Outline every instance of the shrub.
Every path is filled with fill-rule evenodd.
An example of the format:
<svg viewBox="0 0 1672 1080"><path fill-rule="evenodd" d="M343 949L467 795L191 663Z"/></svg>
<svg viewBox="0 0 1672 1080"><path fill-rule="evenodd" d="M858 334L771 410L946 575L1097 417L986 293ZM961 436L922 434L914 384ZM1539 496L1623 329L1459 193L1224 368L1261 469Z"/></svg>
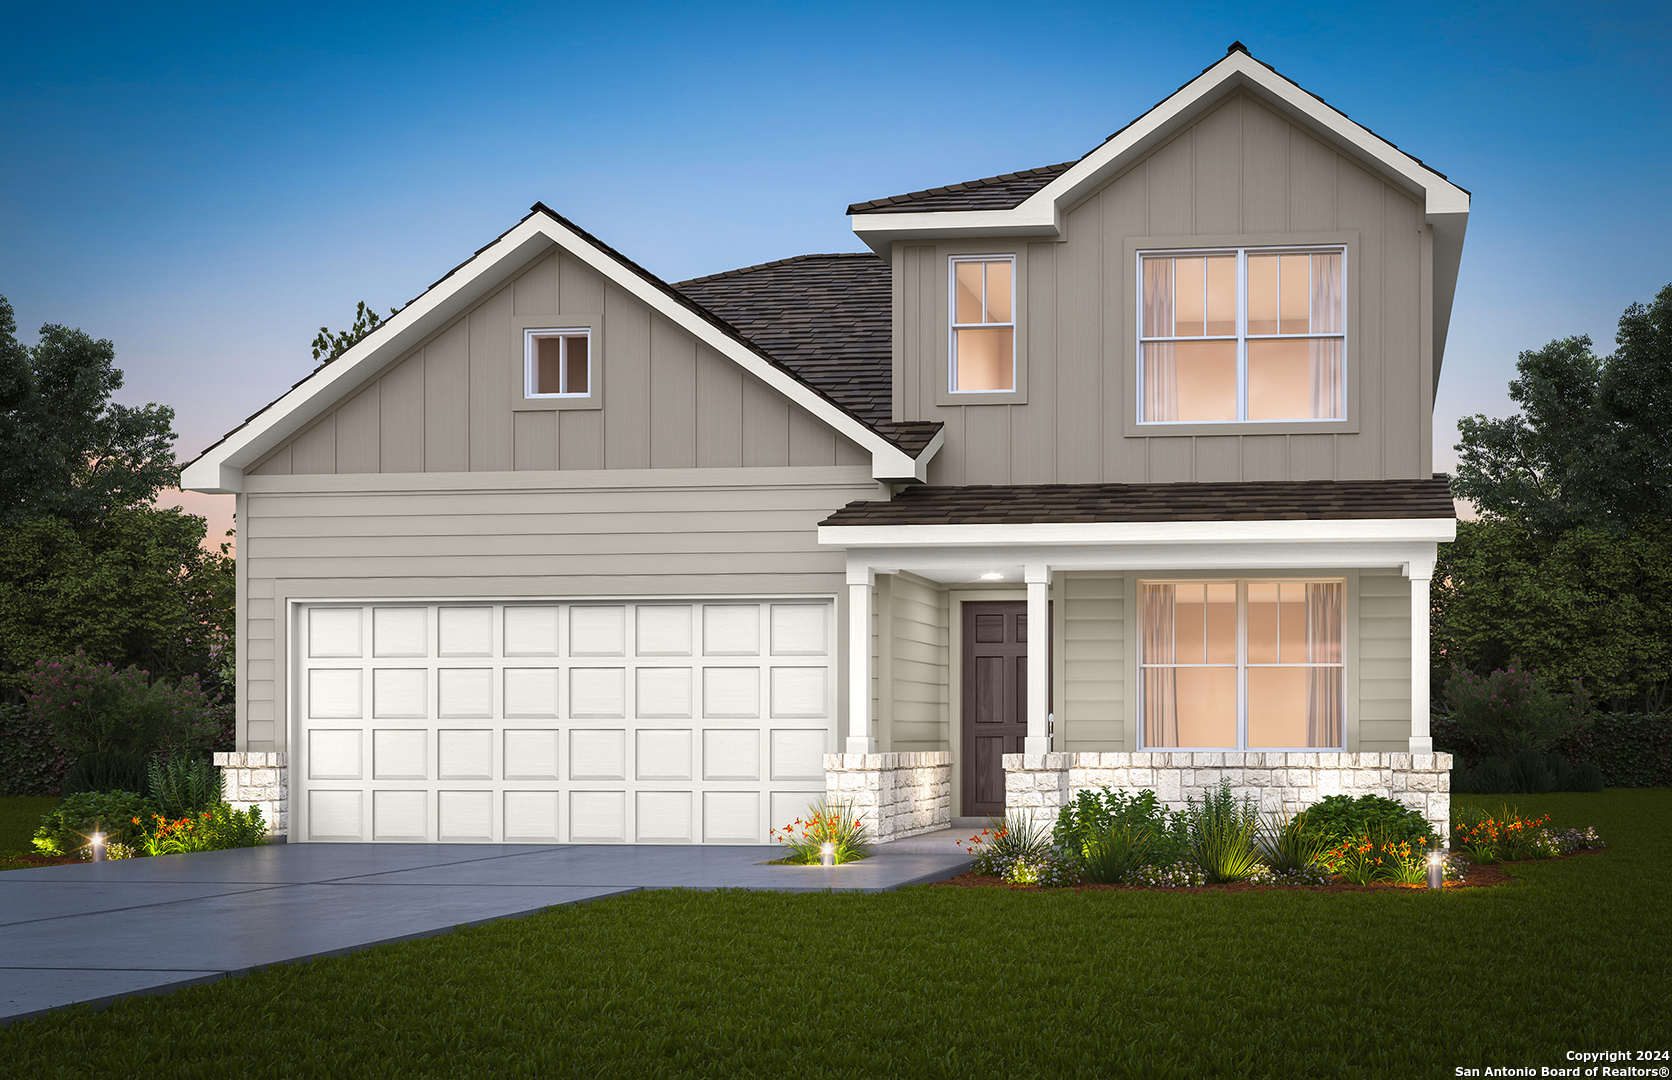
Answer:
<svg viewBox="0 0 1672 1080"><path fill-rule="evenodd" d="M25 704L0 704L0 796L55 796L60 794L65 773L72 760L55 742L51 721L33 714Z"/></svg>
<svg viewBox="0 0 1672 1080"><path fill-rule="evenodd" d="M1016 858L1011 861L1004 875L1005 880L1008 884L1051 888L1071 886L1079 883L1080 878L1075 866L1058 852L1048 851L1041 855Z"/></svg>
<svg viewBox="0 0 1672 1080"><path fill-rule="evenodd" d="M771 831L771 840L784 845L784 853L776 862L787 865L818 865L822 859L822 845L827 842L835 844L835 862L839 864L855 861L869 857L872 842L867 828L860 820L851 803L822 801L809 805L808 817Z"/></svg>
<svg viewBox="0 0 1672 1080"><path fill-rule="evenodd" d="M1474 861L1485 863L1550 856L1549 843L1541 841L1541 835L1550 820L1549 814L1537 819L1523 818L1516 809L1505 806L1495 816L1475 807L1464 808L1453 827L1453 847L1466 850Z"/></svg>
<svg viewBox="0 0 1672 1080"><path fill-rule="evenodd" d="M972 855L972 868L975 873L1004 878L1008 881L1018 864L1026 869L1016 872L1025 876L1048 867L1052 869L1052 878L1072 874L1072 868L1054 851L1050 835L1025 814L1012 814L1002 823L996 820L974 837L966 841L959 841L959 846ZM1050 884L1068 884L1072 882L1053 880ZM1044 883L1030 880L1016 883Z"/></svg>
<svg viewBox="0 0 1672 1080"><path fill-rule="evenodd" d="M1561 753L1541 754L1535 751L1524 751L1508 762L1494 756L1481 759L1474 769L1454 769L1452 791L1460 793L1498 794L1524 793L1535 794L1553 791L1601 791L1603 786L1601 770L1589 761L1574 768Z"/></svg>
<svg viewBox="0 0 1672 1080"><path fill-rule="evenodd" d="M45 855L60 856L82 853L87 858L89 837L94 831L102 831L109 841L134 846L140 841L142 830L134 819L149 816L155 808L136 791L109 791L70 795L56 808L44 816L32 842L36 849Z"/></svg>
<svg viewBox="0 0 1672 1080"><path fill-rule="evenodd" d="M1426 844L1408 839L1390 839L1378 833L1365 832L1341 841L1324 854L1325 866L1352 884L1365 885L1383 881L1414 885L1426 882Z"/></svg>
<svg viewBox="0 0 1672 1080"><path fill-rule="evenodd" d="M165 817L180 818L198 814L224 800L224 776L210 760L179 755L165 761L153 759L147 767L147 792Z"/></svg>
<svg viewBox="0 0 1672 1080"><path fill-rule="evenodd" d="M1374 795L1359 796L1336 795L1324 798L1306 810L1307 830L1330 846L1355 837L1373 834L1392 841L1407 840L1427 846L1440 841L1422 814L1394 800Z"/></svg>
<svg viewBox="0 0 1672 1080"><path fill-rule="evenodd" d="M1230 780L1222 779L1217 792L1206 796L1199 807L1191 797L1184 812L1191 854L1210 882L1221 883L1242 881L1251 876L1260 864L1256 850L1259 816L1250 799L1239 804L1232 793Z"/></svg>
<svg viewBox="0 0 1672 1080"><path fill-rule="evenodd" d="M1483 678L1460 667L1454 668L1444 687L1451 720L1448 730L1466 758L1476 754L1508 758L1527 750L1548 753L1579 736L1589 725L1590 700L1576 679L1570 693L1553 693L1538 683L1533 672L1522 669L1518 661L1512 660L1509 666Z"/></svg>
<svg viewBox="0 0 1672 1080"><path fill-rule="evenodd" d="M1104 788L1098 791L1080 790L1073 802L1061 809L1052 834L1053 843L1075 864L1079 873L1087 880L1099 883L1116 883L1137 866L1175 861L1186 852L1182 816L1169 814L1166 808L1160 805L1154 792L1147 789L1134 796Z"/></svg>
<svg viewBox="0 0 1672 1080"><path fill-rule="evenodd" d="M83 755L72 765L66 774L62 786L65 794L118 790L142 791L146 789L146 755L113 751L95 751Z"/></svg>
<svg viewBox="0 0 1672 1080"><path fill-rule="evenodd" d="M75 758L91 754L141 755L206 752L218 737L220 720L194 676L185 676L176 687L160 680L151 683L148 673L134 666L119 671L109 664L97 664L80 651L72 656L41 659L32 673L27 705L33 718L50 723L58 746Z"/></svg>
<svg viewBox="0 0 1672 1080"><path fill-rule="evenodd" d="M153 811L147 818L135 817L132 824L143 828L140 844L148 856L259 846L267 843L265 823L258 807L252 806L243 811L235 810L226 802L219 802L200 813L173 820Z"/></svg>
<svg viewBox="0 0 1672 1080"><path fill-rule="evenodd" d="M1592 762L1584 762L1575 768L1573 782L1571 790L1583 792L1598 792L1604 789L1604 778L1601 768Z"/></svg>
<svg viewBox="0 0 1672 1080"><path fill-rule="evenodd" d="M1294 876L1308 871L1322 859L1328 845L1316 832L1308 827L1308 814L1303 812L1292 817L1287 814L1269 816L1262 821L1258 835L1260 849L1265 862L1272 874Z"/></svg>
<svg viewBox="0 0 1672 1080"><path fill-rule="evenodd" d="M1615 713L1595 715L1589 729L1572 740L1572 755L1576 760L1595 763L1608 787L1672 787L1672 713Z"/></svg>

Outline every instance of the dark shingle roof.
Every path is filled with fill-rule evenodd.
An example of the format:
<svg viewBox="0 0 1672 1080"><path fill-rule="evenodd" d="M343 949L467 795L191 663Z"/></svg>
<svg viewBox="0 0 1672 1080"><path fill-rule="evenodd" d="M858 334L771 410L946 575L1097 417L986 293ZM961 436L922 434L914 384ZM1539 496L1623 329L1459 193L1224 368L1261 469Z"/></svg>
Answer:
<svg viewBox="0 0 1672 1080"><path fill-rule="evenodd" d="M888 501L853 502L820 523L835 526L958 524L999 524L1337 519L1454 518L1455 510L1448 479L1438 474L1431 479L1361 481L1247 482L1214 483L909 487Z"/></svg>
<svg viewBox="0 0 1672 1080"><path fill-rule="evenodd" d="M847 214L861 214L974 210L1003 210L1015 208L1077 162L1071 161L1030 169L849 205Z"/></svg>
<svg viewBox="0 0 1672 1080"><path fill-rule="evenodd" d="M891 268L870 252L805 255L675 283L675 290L729 324L764 353L874 427L891 422Z"/></svg>

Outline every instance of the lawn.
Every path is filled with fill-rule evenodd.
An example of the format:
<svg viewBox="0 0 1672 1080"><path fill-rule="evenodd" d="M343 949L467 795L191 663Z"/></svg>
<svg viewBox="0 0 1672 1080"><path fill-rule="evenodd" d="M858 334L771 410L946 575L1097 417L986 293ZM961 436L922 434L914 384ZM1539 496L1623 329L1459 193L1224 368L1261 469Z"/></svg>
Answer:
<svg viewBox="0 0 1672 1080"><path fill-rule="evenodd" d="M848 1076L1439 1077L1459 1067L1564 1066L1567 1050L1665 1049L1672 1026L1672 905L1666 890L1672 858L1672 790L1615 791L1514 798L1523 811L1554 813L1557 824L1597 825L1610 851L1511 867L1515 883L1492 889L1447 891L1178 893L1013 891L918 887L878 896L651 891L326 960L270 968L242 979L122 1002L101 1014L67 1011L0 1029L0 1070L17 1075L322 1076ZM123 931L144 932L136 922L113 926L113 952ZM1458 797L1494 809L1502 797Z"/></svg>
<svg viewBox="0 0 1672 1080"><path fill-rule="evenodd" d="M15 869L30 865L10 857L22 852L33 851L32 838L43 816L57 806L60 800L53 797L0 797L0 870Z"/></svg>

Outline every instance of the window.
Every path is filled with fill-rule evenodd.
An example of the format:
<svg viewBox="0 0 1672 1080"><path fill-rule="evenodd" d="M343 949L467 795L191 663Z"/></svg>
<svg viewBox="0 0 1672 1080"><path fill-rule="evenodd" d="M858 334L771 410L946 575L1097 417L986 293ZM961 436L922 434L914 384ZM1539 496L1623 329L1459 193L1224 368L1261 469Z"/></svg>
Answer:
<svg viewBox="0 0 1672 1080"><path fill-rule="evenodd" d="M1344 586L1340 581L1252 581L1141 582L1140 699L1141 738L1144 748L1285 749L1342 748L1343 680L1341 623Z"/></svg>
<svg viewBox="0 0 1672 1080"><path fill-rule="evenodd" d="M1140 253L1140 312L1139 419L1145 423L1338 420L1344 418L1343 250L1237 250L1196 253Z"/></svg>
<svg viewBox="0 0 1672 1080"><path fill-rule="evenodd" d="M1014 302L1014 267L1012 258L952 259L951 305L950 392L955 393L1013 392L1016 388Z"/></svg>
<svg viewBox="0 0 1672 1080"><path fill-rule="evenodd" d="M589 340L590 335L588 330L530 329L525 331L525 398L567 397L582 398L590 395L591 379Z"/></svg>

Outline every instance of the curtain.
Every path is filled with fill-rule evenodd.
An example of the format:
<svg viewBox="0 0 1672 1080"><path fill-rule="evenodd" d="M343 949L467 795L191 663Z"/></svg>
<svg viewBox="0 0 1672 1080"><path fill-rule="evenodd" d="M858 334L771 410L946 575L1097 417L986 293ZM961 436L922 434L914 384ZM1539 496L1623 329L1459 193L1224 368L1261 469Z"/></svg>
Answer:
<svg viewBox="0 0 1672 1080"><path fill-rule="evenodd" d="M1144 743L1146 747L1174 747L1178 745L1177 695L1176 668L1146 666L1142 668ZM1170 665L1175 662L1174 637L1175 586L1171 585L1145 585L1143 599L1143 655L1140 662L1145 665Z"/></svg>
<svg viewBox="0 0 1672 1080"><path fill-rule="evenodd" d="M1310 309L1309 332L1313 334L1342 334L1341 253L1313 253L1310 265ZM1322 419L1341 417L1341 339L1314 339L1310 342L1311 416Z"/></svg>
<svg viewBox="0 0 1672 1080"><path fill-rule="evenodd" d="M1341 339L1315 339L1308 341L1310 352L1310 389L1312 418L1341 418Z"/></svg>
<svg viewBox="0 0 1672 1080"><path fill-rule="evenodd" d="M1179 419L1176 347L1173 343L1144 343L1143 348L1144 417L1145 421L1166 421Z"/></svg>
<svg viewBox="0 0 1672 1080"><path fill-rule="evenodd" d="M1343 586L1339 583L1313 583L1306 584L1306 645L1308 662L1315 665L1336 665L1309 667L1307 689L1307 745L1311 747L1338 747L1342 745L1342 666L1341 629Z"/></svg>

